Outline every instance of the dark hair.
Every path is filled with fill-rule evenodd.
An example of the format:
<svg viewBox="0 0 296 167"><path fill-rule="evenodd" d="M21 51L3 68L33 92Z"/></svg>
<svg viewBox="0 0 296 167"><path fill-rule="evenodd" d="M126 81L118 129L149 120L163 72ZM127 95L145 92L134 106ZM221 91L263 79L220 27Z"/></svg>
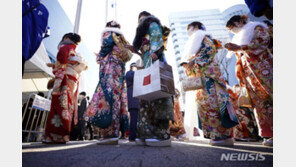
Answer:
<svg viewBox="0 0 296 167"><path fill-rule="evenodd" d="M79 94L82 95L86 96L86 91L85 93L84 91Z"/></svg>
<svg viewBox="0 0 296 167"><path fill-rule="evenodd" d="M189 27L193 26L194 28L197 27L202 30L206 30L205 26L200 22L196 21L192 22L191 23L187 25L187 29L188 31Z"/></svg>
<svg viewBox="0 0 296 167"><path fill-rule="evenodd" d="M151 14L150 13L146 11L143 11L139 14L138 19L140 19L140 17L145 16L151 16Z"/></svg>
<svg viewBox="0 0 296 167"><path fill-rule="evenodd" d="M133 42L133 45L136 50L140 50L139 49L141 46L143 41L143 37L145 37L145 36L148 32L150 24L154 22L160 26L161 28L162 26L160 20L152 15L150 16L146 16L148 17L141 21L141 22L138 26L136 30L136 34Z"/></svg>
<svg viewBox="0 0 296 167"><path fill-rule="evenodd" d="M227 28L230 28L235 26L235 22L238 22L243 21L243 24L246 24L247 22L247 16L243 15L236 15L232 17L228 20L228 21L226 25Z"/></svg>
<svg viewBox="0 0 296 167"><path fill-rule="evenodd" d="M85 98L88 100L91 98L88 96Z"/></svg>
<svg viewBox="0 0 296 167"><path fill-rule="evenodd" d="M75 33L68 33L64 35L62 39L63 40L66 38L68 38L77 45L80 41L81 43L81 39L80 35L79 35Z"/></svg>
<svg viewBox="0 0 296 167"><path fill-rule="evenodd" d="M109 21L108 23L107 21L106 27L112 27L119 28L119 30L121 26L119 26L121 25L114 21Z"/></svg>
<svg viewBox="0 0 296 167"><path fill-rule="evenodd" d="M273 27L273 25L270 21L266 20L262 21L267 24L269 26Z"/></svg>

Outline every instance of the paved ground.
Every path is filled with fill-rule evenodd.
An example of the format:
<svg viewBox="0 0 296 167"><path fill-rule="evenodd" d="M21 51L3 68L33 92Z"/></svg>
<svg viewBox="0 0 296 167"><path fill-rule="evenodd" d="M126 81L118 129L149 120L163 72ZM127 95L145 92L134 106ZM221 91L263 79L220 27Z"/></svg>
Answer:
<svg viewBox="0 0 296 167"><path fill-rule="evenodd" d="M125 140L120 140L120 144L111 146L97 145L95 140L91 141L84 141L70 142L65 145L44 145L40 143L24 143L22 150L22 162L24 167L83 167L87 166L96 167L103 167L107 166L114 167L168 167L188 167L192 166L203 167L232 167L245 167L249 166L256 167L263 167L272 166L273 162L273 149L270 147L266 147L257 142L236 142L234 147L227 147L209 146L205 140L201 140L192 142L187 142L173 141L171 147L158 147L138 146ZM225 153L239 153L244 156L252 154L257 161L247 158L251 161L221 161L221 155ZM265 161L258 161L262 159L259 154L264 157ZM239 154L233 154L233 156L237 155Z"/></svg>

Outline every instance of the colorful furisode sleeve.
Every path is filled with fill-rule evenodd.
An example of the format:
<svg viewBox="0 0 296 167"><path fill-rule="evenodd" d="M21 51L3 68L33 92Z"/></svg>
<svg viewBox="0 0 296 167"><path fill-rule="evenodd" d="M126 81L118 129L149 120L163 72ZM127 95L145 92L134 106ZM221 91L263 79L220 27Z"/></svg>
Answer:
<svg viewBox="0 0 296 167"><path fill-rule="evenodd" d="M216 52L215 44L214 43L210 37L206 36L203 41L200 49L198 53L194 56L193 61L200 66L203 66L212 62L213 58L213 54L217 53Z"/></svg>
<svg viewBox="0 0 296 167"><path fill-rule="evenodd" d="M106 34L105 32L103 36L103 40L102 44L101 49L97 57L97 62L98 62L107 55L113 50L113 46L115 45L112 35L112 33L110 32L106 32Z"/></svg>
<svg viewBox="0 0 296 167"><path fill-rule="evenodd" d="M150 40L149 38L150 46L149 55L158 50L163 46L162 30L161 26L154 22L150 24L149 30Z"/></svg>
<svg viewBox="0 0 296 167"><path fill-rule="evenodd" d="M247 51L251 51L254 55L260 55L260 54L268 49L270 41L270 36L267 30L261 26L257 26L254 31L254 37L250 44L245 46L243 46L243 50Z"/></svg>

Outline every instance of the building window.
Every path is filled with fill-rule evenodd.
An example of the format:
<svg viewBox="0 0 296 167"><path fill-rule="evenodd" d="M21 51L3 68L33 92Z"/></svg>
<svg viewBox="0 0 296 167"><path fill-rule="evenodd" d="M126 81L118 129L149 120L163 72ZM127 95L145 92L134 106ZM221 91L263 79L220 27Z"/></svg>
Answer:
<svg viewBox="0 0 296 167"><path fill-rule="evenodd" d="M179 47L179 45L175 45L174 48L175 49Z"/></svg>

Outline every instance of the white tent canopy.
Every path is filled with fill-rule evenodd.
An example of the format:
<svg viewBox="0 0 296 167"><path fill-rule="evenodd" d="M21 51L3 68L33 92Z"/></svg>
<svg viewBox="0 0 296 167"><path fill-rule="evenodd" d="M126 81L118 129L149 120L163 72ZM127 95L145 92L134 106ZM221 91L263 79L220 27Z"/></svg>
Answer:
<svg viewBox="0 0 296 167"><path fill-rule="evenodd" d="M49 67L48 68L46 64L51 62L49 58L43 43L42 42L40 46L34 55L30 60L26 62L25 67L24 75L22 81L22 92L36 92L43 91L41 92L47 91L47 82L54 76L52 72L52 68ZM79 91L85 91L85 86L87 85L85 79L85 75L83 72L80 78L80 80Z"/></svg>
<svg viewBox="0 0 296 167"><path fill-rule="evenodd" d="M26 62L25 66L24 75L22 81L22 92L33 92L44 91L48 91L46 87L48 81L52 76L53 78L52 69L46 66L46 63L51 63L43 43L42 42L40 46L38 49L31 59L30 60Z"/></svg>

